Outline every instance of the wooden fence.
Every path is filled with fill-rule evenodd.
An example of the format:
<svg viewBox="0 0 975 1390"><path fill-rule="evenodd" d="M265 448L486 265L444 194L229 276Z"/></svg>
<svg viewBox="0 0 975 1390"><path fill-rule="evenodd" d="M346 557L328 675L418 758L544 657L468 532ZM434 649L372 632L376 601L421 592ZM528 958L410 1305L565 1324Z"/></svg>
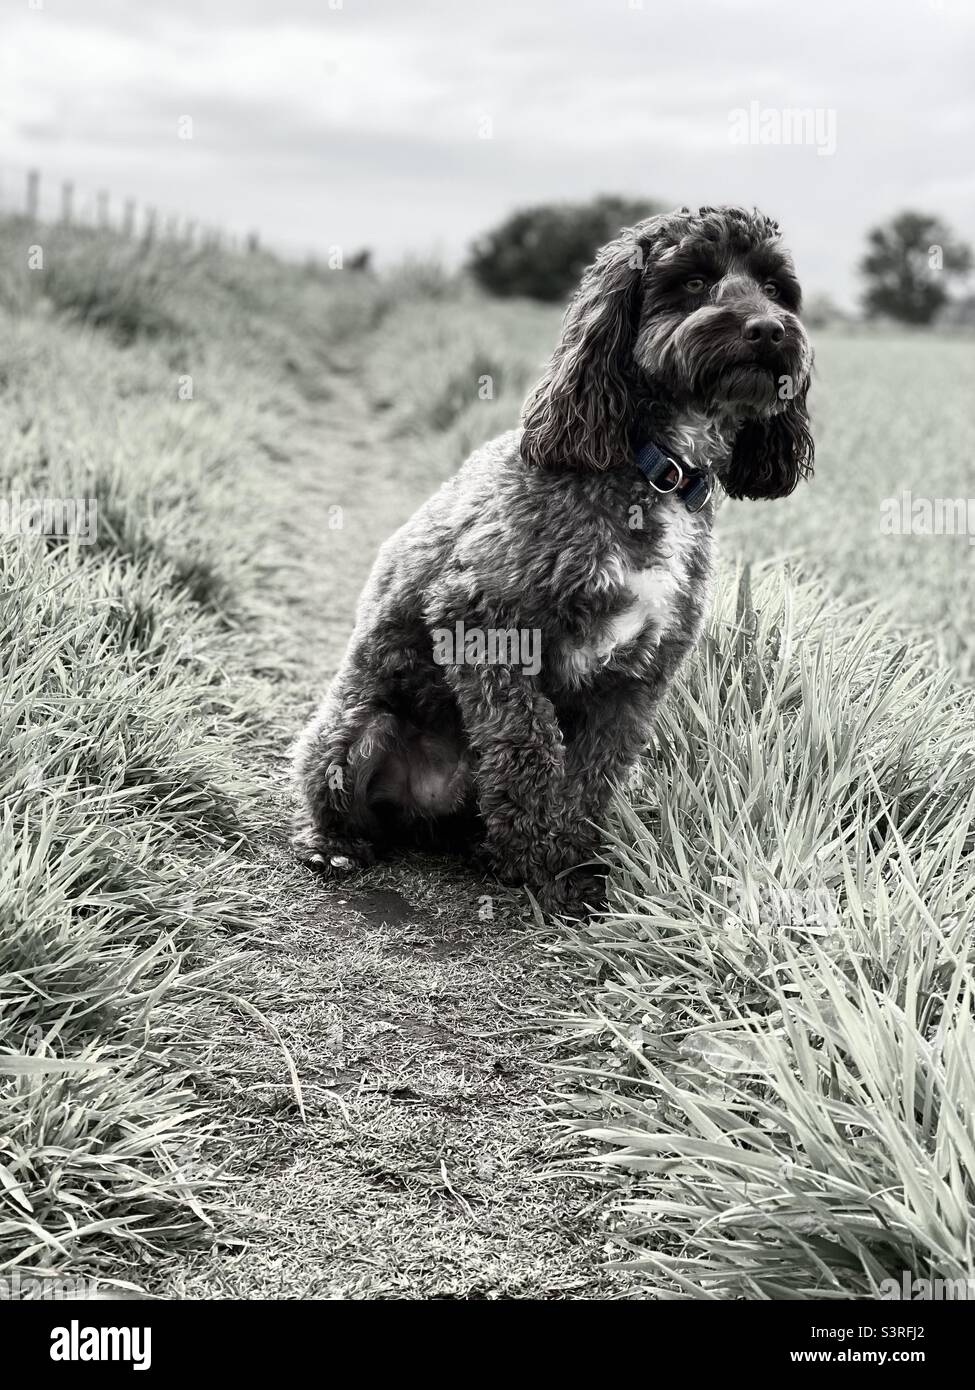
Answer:
<svg viewBox="0 0 975 1390"><path fill-rule="evenodd" d="M162 213L153 205L138 206L134 199L113 200L108 190L100 190L80 200L73 180L62 181L52 195L42 183L40 170L27 169L22 198L9 190L10 174L0 186L0 210L7 215L22 216L32 223L67 226L83 226L96 229L111 229L126 237L139 237L147 243L160 239L191 245L222 247L232 250L254 252L259 249L259 235L255 230L242 237L188 218Z"/></svg>

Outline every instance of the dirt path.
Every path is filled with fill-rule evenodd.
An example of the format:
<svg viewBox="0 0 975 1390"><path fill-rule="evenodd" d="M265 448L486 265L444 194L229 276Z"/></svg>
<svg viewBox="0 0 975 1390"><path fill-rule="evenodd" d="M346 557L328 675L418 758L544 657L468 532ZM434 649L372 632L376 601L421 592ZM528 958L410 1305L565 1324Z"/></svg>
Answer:
<svg viewBox="0 0 975 1390"><path fill-rule="evenodd" d="M538 947L518 899L505 899L457 865L416 857L363 874L336 889L295 868L285 848L284 751L333 671L350 627L353 604L379 543L437 482L390 444L382 417L370 414L351 377L341 376L280 446L279 477L266 504L279 510L280 551L273 561L285 600L274 599L274 655L288 673L272 690L274 717L263 756L277 790L258 869L273 914L260 939L244 943L249 979L241 991L260 1008L263 1021L243 1009L223 1006L213 1022L214 1089L235 1115L236 1140L229 1170L239 1232L188 1262L159 1271L148 1287L168 1297L475 1298L614 1298L622 1285L603 1271L598 1189L555 1175L558 1138L538 1099L547 1086L543 1063L552 1043L529 1020L541 993ZM342 506L342 529L327 529L335 505ZM296 1085L282 1048L293 1058Z"/></svg>

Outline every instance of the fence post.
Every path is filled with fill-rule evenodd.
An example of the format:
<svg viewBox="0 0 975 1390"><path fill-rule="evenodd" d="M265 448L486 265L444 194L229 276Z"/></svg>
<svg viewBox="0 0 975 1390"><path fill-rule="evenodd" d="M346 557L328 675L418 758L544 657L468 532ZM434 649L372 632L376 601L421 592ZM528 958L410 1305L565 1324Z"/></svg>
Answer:
<svg viewBox="0 0 975 1390"><path fill-rule="evenodd" d="M192 246L195 240L201 246L217 249L225 247L233 251L243 249L248 253L255 253L260 249L259 233L254 229L242 238L215 227L200 227L194 219L187 219L180 234L180 218L172 217L167 219L164 234ZM40 218L40 170L28 169L26 177L26 191L25 214L28 221L37 222ZM63 180L60 189L60 221L65 227L73 224L75 213L75 183L70 180ZM144 209L143 240L148 246L159 236L160 224L157 208L150 206ZM106 190L98 190L96 197L96 220L98 228L107 229L110 225L110 193ZM126 199L123 205L121 232L128 237L135 235L137 220L137 206L134 199Z"/></svg>
<svg viewBox="0 0 975 1390"><path fill-rule="evenodd" d="M38 170L32 169L27 172L26 215L31 222L37 221L39 213L39 192L40 174Z"/></svg>

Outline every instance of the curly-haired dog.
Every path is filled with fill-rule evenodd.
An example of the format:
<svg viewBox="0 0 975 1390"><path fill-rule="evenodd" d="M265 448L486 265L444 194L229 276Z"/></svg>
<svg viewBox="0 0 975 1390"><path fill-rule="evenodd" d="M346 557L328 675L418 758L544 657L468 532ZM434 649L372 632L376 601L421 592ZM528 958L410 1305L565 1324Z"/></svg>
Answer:
<svg viewBox="0 0 975 1390"><path fill-rule="evenodd" d="M566 313L560 344L525 408L523 427L482 446L382 548L360 602L355 629L328 696L298 743L295 767L303 804L294 843L301 858L328 873L372 860L376 847L409 839L419 823L439 833L465 814L473 815L487 861L504 881L533 884L549 906L575 900L592 886L586 873L570 872L593 859L606 800L645 747L655 708L702 628L709 600L714 479L734 498L782 498L812 469L813 449L805 406L812 356L799 316L800 286L775 222L756 212L727 207L679 210L643 221L600 250Z"/></svg>

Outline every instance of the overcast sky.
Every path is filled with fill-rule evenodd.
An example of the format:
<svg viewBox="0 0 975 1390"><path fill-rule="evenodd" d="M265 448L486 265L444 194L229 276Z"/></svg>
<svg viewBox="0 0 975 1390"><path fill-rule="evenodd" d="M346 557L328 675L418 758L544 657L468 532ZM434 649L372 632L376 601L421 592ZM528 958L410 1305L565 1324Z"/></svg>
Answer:
<svg viewBox="0 0 975 1390"><path fill-rule="evenodd" d="M434 251L455 262L474 235L520 204L612 192L687 203L754 202L782 221L807 285L849 301L856 289L853 271L867 226L906 205L937 211L968 239L975 237L975 0L523 0L59 0L0 0L0 192L7 207L21 198L23 170L41 168L47 199L66 176L88 195L101 188L239 232L255 226L267 242L292 252L370 245L381 260ZM810 144L754 143L751 134L774 136L779 112L799 107L818 113ZM193 139L179 139L180 119L191 117ZM740 126L739 110L759 125Z"/></svg>

